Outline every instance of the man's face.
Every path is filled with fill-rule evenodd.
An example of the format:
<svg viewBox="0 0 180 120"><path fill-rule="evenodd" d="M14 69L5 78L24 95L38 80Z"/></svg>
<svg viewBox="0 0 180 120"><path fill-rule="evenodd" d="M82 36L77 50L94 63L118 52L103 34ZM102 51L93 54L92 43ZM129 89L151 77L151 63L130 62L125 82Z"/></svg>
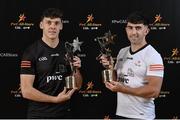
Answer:
<svg viewBox="0 0 180 120"><path fill-rule="evenodd" d="M56 18L50 19L52 18L45 17L40 23L40 27L43 31L43 37L45 37L45 39L50 40L48 39L55 40L53 39L58 39L60 30L62 30L62 23L60 18Z"/></svg>
<svg viewBox="0 0 180 120"><path fill-rule="evenodd" d="M145 38L149 31L148 26L146 26L142 24L135 24L128 22L126 27L126 31L128 39L130 40L131 44L139 44L145 41Z"/></svg>

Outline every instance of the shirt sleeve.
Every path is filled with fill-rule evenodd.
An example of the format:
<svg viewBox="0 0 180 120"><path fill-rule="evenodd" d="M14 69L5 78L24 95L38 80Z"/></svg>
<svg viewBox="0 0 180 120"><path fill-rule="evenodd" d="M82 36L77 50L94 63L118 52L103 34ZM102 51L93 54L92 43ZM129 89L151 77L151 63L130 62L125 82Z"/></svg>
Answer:
<svg viewBox="0 0 180 120"><path fill-rule="evenodd" d="M114 68L114 70L117 70L117 68L119 60L121 53L120 55L121 51L122 50L120 50L116 58L116 62Z"/></svg>
<svg viewBox="0 0 180 120"><path fill-rule="evenodd" d="M164 75L164 67L161 55L157 52L151 53L153 52L149 52L150 54L149 53L147 58L146 56L147 64L147 76L156 76L163 77Z"/></svg>
<svg viewBox="0 0 180 120"><path fill-rule="evenodd" d="M33 52L31 48L27 48L29 49L26 49L22 57L21 61L20 70L20 74L29 74L34 75L35 73L35 62L33 61L35 61Z"/></svg>

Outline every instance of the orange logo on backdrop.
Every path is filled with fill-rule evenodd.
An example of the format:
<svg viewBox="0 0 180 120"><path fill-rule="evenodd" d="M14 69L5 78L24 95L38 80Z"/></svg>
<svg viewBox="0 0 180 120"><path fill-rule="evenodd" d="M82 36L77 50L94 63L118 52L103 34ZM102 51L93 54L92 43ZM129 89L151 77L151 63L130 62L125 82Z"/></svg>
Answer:
<svg viewBox="0 0 180 120"><path fill-rule="evenodd" d="M93 22L94 17L93 16L92 14L87 16L87 20L86 23L91 22Z"/></svg>
<svg viewBox="0 0 180 120"><path fill-rule="evenodd" d="M172 53L171 57L176 56L177 56L179 52L177 48L175 48L172 50Z"/></svg>
<svg viewBox="0 0 180 120"><path fill-rule="evenodd" d="M19 21L17 22L22 22L20 21L24 22L26 17L25 17L24 13L22 14L20 14L19 17Z"/></svg>
<svg viewBox="0 0 180 120"><path fill-rule="evenodd" d="M159 15L161 14L157 15L156 14L154 23L159 22L161 22L162 17Z"/></svg>
<svg viewBox="0 0 180 120"><path fill-rule="evenodd" d="M94 85L92 81L87 83L87 87L86 90L93 89L93 88Z"/></svg>

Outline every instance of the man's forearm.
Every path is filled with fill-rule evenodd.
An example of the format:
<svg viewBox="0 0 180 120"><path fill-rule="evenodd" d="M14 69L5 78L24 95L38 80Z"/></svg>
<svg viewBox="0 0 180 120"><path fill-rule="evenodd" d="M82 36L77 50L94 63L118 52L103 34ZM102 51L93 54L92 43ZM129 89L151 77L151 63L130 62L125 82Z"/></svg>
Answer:
<svg viewBox="0 0 180 120"><path fill-rule="evenodd" d="M44 102L55 103L56 101L56 97L55 96L51 96L43 93L32 87L33 88L27 88L24 90L22 90L22 94L24 98L31 100L40 102Z"/></svg>

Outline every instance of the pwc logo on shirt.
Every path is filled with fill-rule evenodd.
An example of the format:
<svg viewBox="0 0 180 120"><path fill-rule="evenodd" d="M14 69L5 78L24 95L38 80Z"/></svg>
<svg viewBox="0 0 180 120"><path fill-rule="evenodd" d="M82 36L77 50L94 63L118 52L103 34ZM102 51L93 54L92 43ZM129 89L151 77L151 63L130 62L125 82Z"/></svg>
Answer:
<svg viewBox="0 0 180 120"><path fill-rule="evenodd" d="M51 82L49 81L53 81L60 80L61 81L63 77L62 75L56 75L52 76L47 76L47 83Z"/></svg>

